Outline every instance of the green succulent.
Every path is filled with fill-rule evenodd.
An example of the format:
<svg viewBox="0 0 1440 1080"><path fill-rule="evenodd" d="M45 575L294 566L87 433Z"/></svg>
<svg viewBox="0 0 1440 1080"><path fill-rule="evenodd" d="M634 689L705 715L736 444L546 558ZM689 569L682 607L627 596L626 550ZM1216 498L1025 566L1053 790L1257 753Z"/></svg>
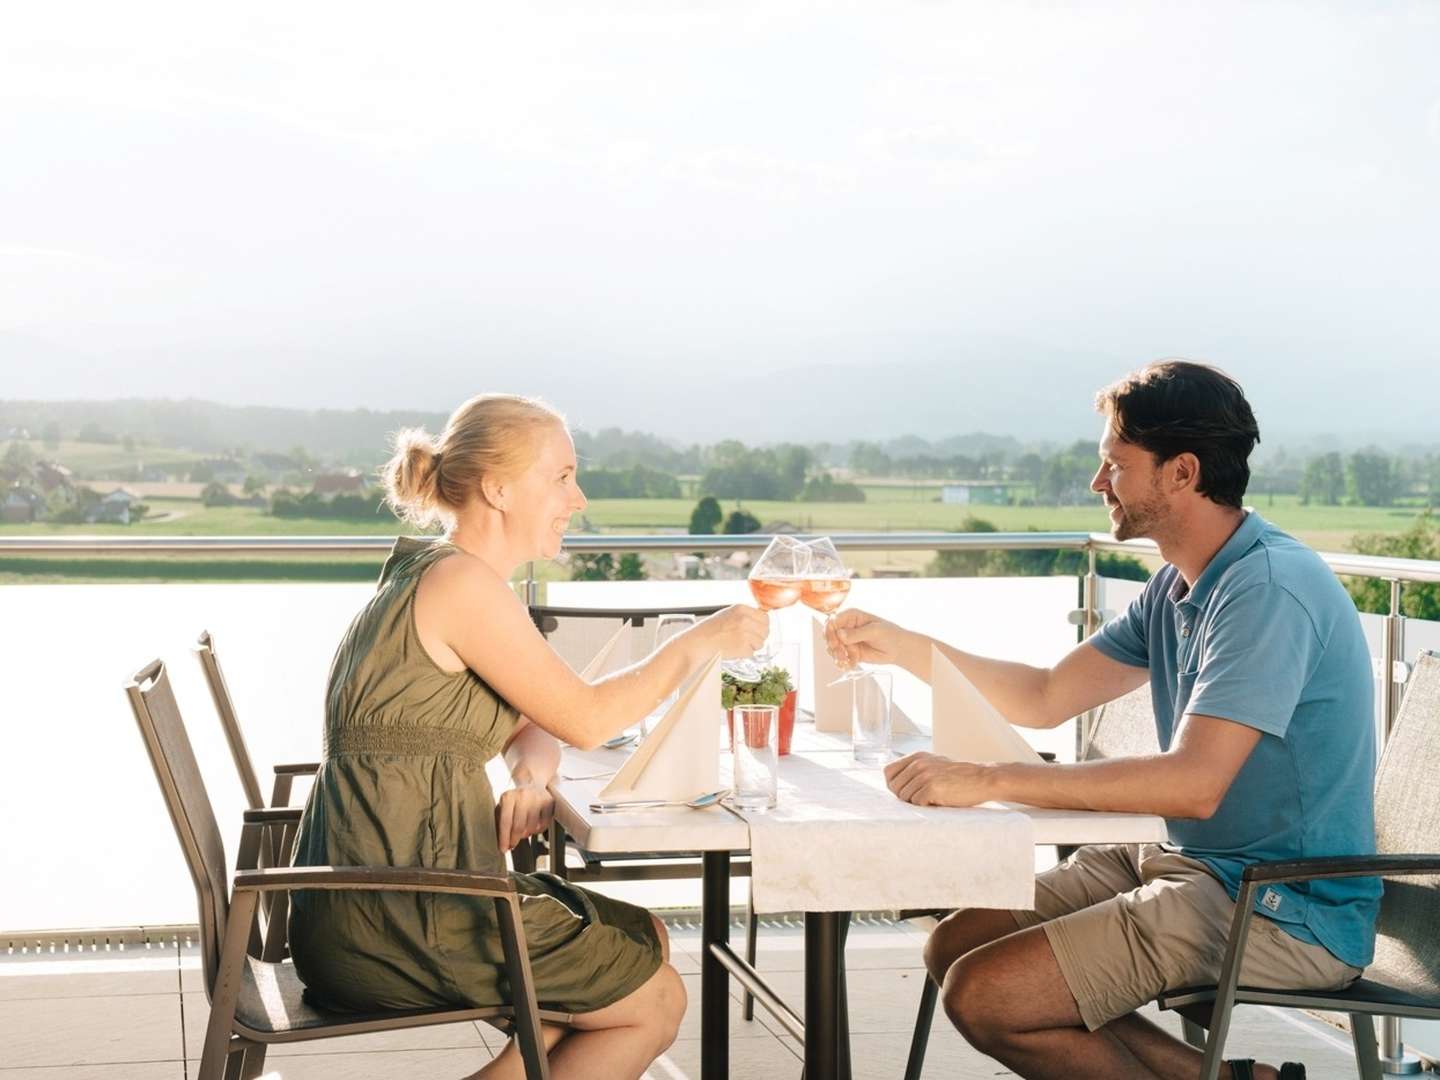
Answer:
<svg viewBox="0 0 1440 1080"><path fill-rule="evenodd" d="M728 710L738 705L756 704L780 706L786 695L795 689L785 669L773 666L762 670L760 680L756 682L742 682L729 672L721 672L722 692L722 706Z"/></svg>

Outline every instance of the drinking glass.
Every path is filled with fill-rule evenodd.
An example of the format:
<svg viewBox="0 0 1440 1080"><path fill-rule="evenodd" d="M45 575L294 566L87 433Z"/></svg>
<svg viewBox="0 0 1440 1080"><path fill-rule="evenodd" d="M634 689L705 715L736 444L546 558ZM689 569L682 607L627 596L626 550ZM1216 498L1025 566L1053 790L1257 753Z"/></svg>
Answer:
<svg viewBox="0 0 1440 1080"><path fill-rule="evenodd" d="M750 570L748 581L757 606L768 612L793 605L801 598L802 583L809 560L809 549L805 543L787 535L776 535ZM752 658L756 679L759 671L773 660L780 636L778 624L772 619L770 632L765 642Z"/></svg>
<svg viewBox="0 0 1440 1080"><path fill-rule="evenodd" d="M853 572L845 566L830 537L821 537L806 543L809 553L807 574L802 585L801 601L811 608L824 614L828 622L848 598ZM864 670L855 667L841 673L841 679L848 680L860 677Z"/></svg>
<svg viewBox="0 0 1440 1080"><path fill-rule="evenodd" d="M683 613L661 613L656 616L656 621L652 651L656 650L673 637L694 625L698 621L696 615ZM678 685L655 709L641 720L640 728L642 738L648 734L653 724L657 723L678 700L680 689Z"/></svg>
<svg viewBox="0 0 1440 1080"><path fill-rule="evenodd" d="M862 764L875 765L887 763L891 757L891 707L893 684L891 673L879 670L867 670L857 673L850 681L852 696L852 746L854 759Z"/></svg>
<svg viewBox="0 0 1440 1080"><path fill-rule="evenodd" d="M778 776L778 707L773 705L737 705L734 710L735 733L733 763L733 804L736 809L762 812L777 806Z"/></svg>

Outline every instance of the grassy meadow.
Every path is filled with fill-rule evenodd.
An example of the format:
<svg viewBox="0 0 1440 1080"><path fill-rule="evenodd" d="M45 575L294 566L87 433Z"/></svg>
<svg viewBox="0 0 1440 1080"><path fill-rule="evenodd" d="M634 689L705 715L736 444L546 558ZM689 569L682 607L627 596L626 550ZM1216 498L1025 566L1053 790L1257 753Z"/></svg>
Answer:
<svg viewBox="0 0 1440 1080"><path fill-rule="evenodd" d="M867 502L850 504L746 502L739 504L766 524L784 521L808 532L956 531L972 515L989 521L1002 531L1104 531L1108 520L1099 504L1080 507L959 506L940 503L938 485L878 484L866 486ZM382 560L379 555L273 556L58 557L0 556L0 583L140 581L372 581ZM149 497L150 516L133 525L0 524L0 536L86 535L143 536L394 535L397 526L388 514L377 513L373 521L312 518L278 518L252 507L207 508L195 498ZM1295 496L1257 496L1255 507L1273 522L1320 550L1345 551L1356 533L1402 532L1422 510L1417 506L1385 508L1302 505ZM684 532L695 503L691 499L598 499L591 502L584 518L600 533ZM878 566L919 569L930 557L924 552L892 553L856 553L851 560L862 575ZM543 579L567 576L563 566L541 568ZM660 570L668 560L660 558L652 564ZM725 502L727 515L737 504Z"/></svg>

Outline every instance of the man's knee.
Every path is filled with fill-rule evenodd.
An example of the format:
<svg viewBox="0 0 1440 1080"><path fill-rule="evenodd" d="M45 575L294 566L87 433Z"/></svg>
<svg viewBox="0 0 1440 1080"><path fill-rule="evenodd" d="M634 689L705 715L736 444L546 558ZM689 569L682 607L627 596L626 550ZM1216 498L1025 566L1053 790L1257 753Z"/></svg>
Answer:
<svg viewBox="0 0 1440 1080"><path fill-rule="evenodd" d="M929 936L923 949L923 959L928 972L937 985L943 984L947 973L953 964L967 953L973 950L1016 931L1018 927L1009 912L984 909L968 909L955 912L943 919Z"/></svg>
<svg viewBox="0 0 1440 1080"><path fill-rule="evenodd" d="M996 1007L997 998L991 975L983 974L981 963L962 957L951 964L941 983L941 1004L952 1024L971 1045L982 1052L989 1052L1003 1044L1006 1032L1004 1012Z"/></svg>

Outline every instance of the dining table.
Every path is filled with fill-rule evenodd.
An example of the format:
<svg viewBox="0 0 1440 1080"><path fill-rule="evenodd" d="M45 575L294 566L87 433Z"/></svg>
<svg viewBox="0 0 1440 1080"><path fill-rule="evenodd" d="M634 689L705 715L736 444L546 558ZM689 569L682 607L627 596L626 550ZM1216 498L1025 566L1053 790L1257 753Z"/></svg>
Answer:
<svg viewBox="0 0 1440 1080"><path fill-rule="evenodd" d="M843 946L852 911L950 910L967 907L1029 908L1033 905L1036 846L1160 842L1168 838L1164 819L1154 815L1049 809L994 803L964 808L918 807L901 801L887 790L882 767L855 761L848 735L822 732L803 720L795 724L792 752L778 759L778 803L771 811L738 811L723 802L697 810L684 806L598 812L591 807L629 750L565 750L555 782L555 834L599 859L698 857L701 862L701 1075L704 1080L724 1080L729 1074L729 980L734 977L803 1045L806 1080L848 1080L851 1071ZM804 923L804 1020L730 945L732 860L747 859L756 913L801 913ZM895 736L894 756L931 748L924 733ZM722 760L720 784L728 782L728 762Z"/></svg>

